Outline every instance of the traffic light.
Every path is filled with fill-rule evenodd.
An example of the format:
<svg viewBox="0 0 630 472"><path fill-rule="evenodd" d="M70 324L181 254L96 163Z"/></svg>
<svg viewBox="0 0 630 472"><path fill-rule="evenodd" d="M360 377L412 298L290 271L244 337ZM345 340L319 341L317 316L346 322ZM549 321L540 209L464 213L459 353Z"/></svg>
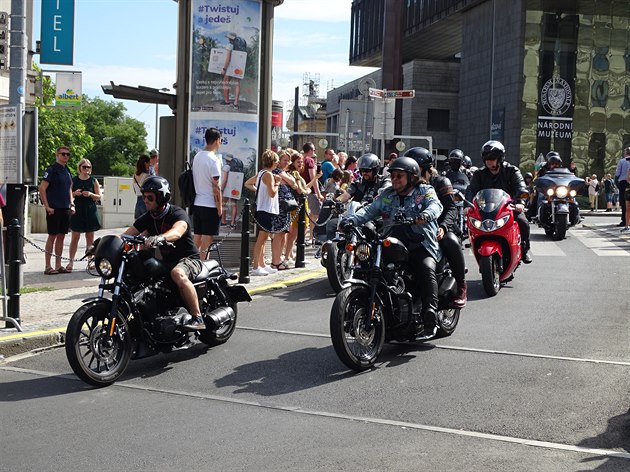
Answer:
<svg viewBox="0 0 630 472"><path fill-rule="evenodd" d="M8 70L9 45L8 40L8 21L9 15L5 12L0 12L0 70Z"/></svg>

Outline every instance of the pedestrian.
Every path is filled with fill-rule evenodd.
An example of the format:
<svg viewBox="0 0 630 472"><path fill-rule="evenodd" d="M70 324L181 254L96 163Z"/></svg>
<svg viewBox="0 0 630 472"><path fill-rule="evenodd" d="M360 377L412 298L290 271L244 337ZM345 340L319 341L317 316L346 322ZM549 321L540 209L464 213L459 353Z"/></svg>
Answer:
<svg viewBox="0 0 630 472"><path fill-rule="evenodd" d="M77 251L80 235L85 234L86 249L90 247L94 241L94 232L101 228L98 218L98 212L96 202L102 198L101 188L98 180L91 175L92 167L91 162L84 158L79 161L77 168L77 176L73 177L72 184L72 192L74 199L76 210L70 219L71 239L69 250L69 255L70 261L65 268L65 272L72 272L74 259Z"/></svg>
<svg viewBox="0 0 630 472"><path fill-rule="evenodd" d="M265 276L277 272L277 269L267 266L264 259L264 251L265 243L270 234L282 229L279 225L279 204L278 193L279 185L282 179L281 175L274 175L273 170L278 166L279 156L268 148L262 155L262 168L259 173L253 176L245 182L245 186L256 193L256 208L255 217L258 233L253 252L253 269L249 274L253 276Z"/></svg>
<svg viewBox="0 0 630 472"><path fill-rule="evenodd" d="M596 212L597 208L598 198L600 190L600 185L596 174L593 174L588 182L588 191L590 210L592 212Z"/></svg>
<svg viewBox="0 0 630 472"><path fill-rule="evenodd" d="M324 195L333 194L333 198L337 195L340 188L343 176L343 172L339 169L334 169L330 176L325 183L323 191Z"/></svg>
<svg viewBox="0 0 630 472"><path fill-rule="evenodd" d="M340 185L340 189L344 191L345 192L354 179L354 175L351 171L347 170L344 170L343 173Z"/></svg>
<svg viewBox="0 0 630 472"><path fill-rule="evenodd" d="M150 176L155 176L159 175L159 150L155 149L152 149L149 154L150 158L149 173Z"/></svg>
<svg viewBox="0 0 630 472"><path fill-rule="evenodd" d="M578 169L576 163L571 158L568 168L574 175L578 176Z"/></svg>
<svg viewBox="0 0 630 472"><path fill-rule="evenodd" d="M134 213L134 220L146 212L146 208L141 191L142 184L150 174L149 175L150 157L144 153L138 159L136 163L136 170L133 176L134 181L132 185L136 196L136 203Z"/></svg>
<svg viewBox="0 0 630 472"><path fill-rule="evenodd" d="M295 179L298 186L298 193L304 197L303 201L305 206L304 211L304 218L303 223L305 228L308 227L309 216L307 196L311 191L311 187L318 181L315 178L308 186L302 177L301 172L304 167L304 156L295 150L290 149L291 161L288 171ZM289 233L285 244L284 255L285 260L291 262L295 259L294 247L298 236L299 222L299 208L290 213L292 222Z"/></svg>
<svg viewBox="0 0 630 472"><path fill-rule="evenodd" d="M322 186L325 185L330 176L335 169L335 163L334 163L336 156L334 149L328 147L324 154L324 160L321 165L322 175L319 180Z"/></svg>
<svg viewBox="0 0 630 472"><path fill-rule="evenodd" d="M620 194L621 195L625 195L625 191L628 186L628 182L627 178L628 174L628 170L630 170L630 145L624 149L624 155L618 162L615 173L615 178ZM621 221L617 226L626 226L626 210L627 204L621 206Z"/></svg>
<svg viewBox="0 0 630 472"><path fill-rule="evenodd" d="M203 260L207 258L209 248L214 240L214 236L218 235L223 210L222 206L221 183L222 163L217 153L220 146L222 135L218 128L206 128L204 137L206 144L203 150L194 155L192 167L194 183L196 193L193 206L193 218L194 240Z"/></svg>
<svg viewBox="0 0 630 472"><path fill-rule="evenodd" d="M337 153L338 161L338 168L342 170L346 170L345 169L346 162L348 158L348 154L345 152L341 151Z"/></svg>
<svg viewBox="0 0 630 472"><path fill-rule="evenodd" d="M75 205L72 190L72 177L67 165L71 154L69 148L64 145L56 149L55 163L48 167L44 173L39 188L40 197L46 211L46 216L48 237L45 246L45 275L51 275L67 272L61 262L65 236L68 232L70 225L70 216L75 213ZM51 264L51 257L54 251L55 259L55 269Z"/></svg>
<svg viewBox="0 0 630 472"><path fill-rule="evenodd" d="M618 202L619 192L617 187L610 173L608 173L603 180L604 190L606 202L606 208L605 212L612 212L613 208L618 206Z"/></svg>
<svg viewBox="0 0 630 472"><path fill-rule="evenodd" d="M621 231L624 232L630 231L630 186L626 185L624 192L624 196L625 218L625 224ZM630 182L630 167L625 175L626 179L626 182Z"/></svg>
<svg viewBox="0 0 630 472"><path fill-rule="evenodd" d="M313 179L318 179L321 175L321 166L318 170L314 157L315 153L315 148L313 142L308 142L303 145L304 167L300 174L308 186ZM313 231L315 223L318 219L321 208L321 202L323 198L318 182L311 185L312 189L311 193L307 196L309 211L309 218L310 222L309 226L310 234L310 239L313 240Z"/></svg>
<svg viewBox="0 0 630 472"><path fill-rule="evenodd" d="M287 151L283 151L279 156L279 161L278 166L271 172L275 175L279 175L281 178L278 191L279 207L279 213L277 218L276 225L279 229L273 235L271 244L272 254L271 267L278 270L284 270L289 269L288 262L282 259L290 227L290 219L291 215L282 204L283 201L287 201L294 198L293 191L297 191L297 184L294 177L288 172L288 168L291 162L291 154Z"/></svg>
<svg viewBox="0 0 630 472"><path fill-rule="evenodd" d="M345 170L349 171L351 172L353 176L352 180L358 179L360 176L359 170L357 166L358 159L356 156L352 155L347 158L345 166Z"/></svg>

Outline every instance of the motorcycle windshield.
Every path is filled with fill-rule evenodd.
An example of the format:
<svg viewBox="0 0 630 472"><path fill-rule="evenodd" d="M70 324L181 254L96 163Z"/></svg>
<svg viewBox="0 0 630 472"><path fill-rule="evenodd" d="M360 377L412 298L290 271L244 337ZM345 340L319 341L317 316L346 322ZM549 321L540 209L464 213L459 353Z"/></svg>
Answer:
<svg viewBox="0 0 630 472"><path fill-rule="evenodd" d="M535 184L537 190L545 194L548 189L560 186L568 187L568 189L577 191L581 189L584 184L584 179L575 176L569 169L563 168L559 168L546 173L545 175L536 179Z"/></svg>
<svg viewBox="0 0 630 472"><path fill-rule="evenodd" d="M500 189L485 189L478 192L475 197L474 201L479 209L480 213L486 217L493 217L497 210L503 205L505 201L510 199L510 196L504 191Z"/></svg>

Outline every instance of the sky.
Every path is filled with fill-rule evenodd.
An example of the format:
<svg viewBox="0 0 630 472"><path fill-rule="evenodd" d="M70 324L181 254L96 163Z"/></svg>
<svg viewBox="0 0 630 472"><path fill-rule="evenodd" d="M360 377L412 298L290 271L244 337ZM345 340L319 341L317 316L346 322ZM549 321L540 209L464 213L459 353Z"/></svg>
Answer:
<svg viewBox="0 0 630 472"><path fill-rule="evenodd" d="M118 85L143 86L172 89L176 77L177 29L177 3L172 0L75 0L74 65L68 66L40 65L45 70L82 71L83 94L117 102L112 96L103 94L101 86L113 82ZM285 0L275 11L273 55L273 99L283 101L286 107L293 102L296 86L302 87L305 75L320 79L320 96L325 97L327 91L371 72L373 68L348 66L351 0ZM148 148L154 148L156 105L123 100L128 115L146 123ZM41 0L34 0L34 24L31 48L34 49L34 41L40 39ZM158 106L158 115L164 116L172 114L167 106ZM285 110L285 122L289 114Z"/></svg>

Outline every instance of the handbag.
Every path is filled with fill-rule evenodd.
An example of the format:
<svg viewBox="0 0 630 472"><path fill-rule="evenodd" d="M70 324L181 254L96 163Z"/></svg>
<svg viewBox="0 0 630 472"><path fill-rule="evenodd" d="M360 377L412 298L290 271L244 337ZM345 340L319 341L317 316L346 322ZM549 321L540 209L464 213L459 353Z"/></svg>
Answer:
<svg viewBox="0 0 630 472"><path fill-rule="evenodd" d="M299 205L297 201L294 197L292 197L286 200L282 200L279 202L280 208L282 211L288 213L293 211L299 208Z"/></svg>

